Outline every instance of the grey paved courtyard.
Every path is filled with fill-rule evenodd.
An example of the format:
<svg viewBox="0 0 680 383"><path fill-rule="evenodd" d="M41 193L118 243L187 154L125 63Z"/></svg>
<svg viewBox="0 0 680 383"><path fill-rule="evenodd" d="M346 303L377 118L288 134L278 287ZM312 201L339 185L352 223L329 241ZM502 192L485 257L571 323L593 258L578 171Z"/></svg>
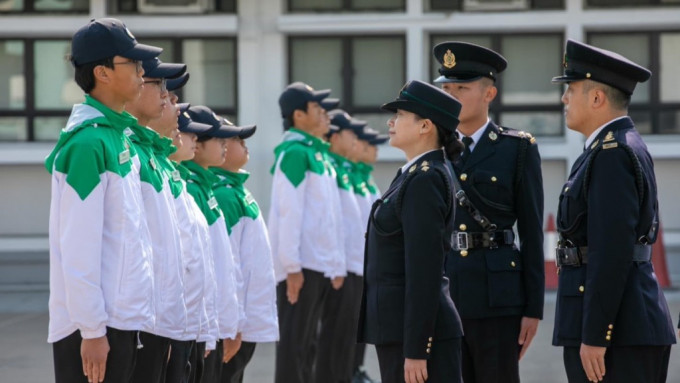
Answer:
<svg viewBox="0 0 680 383"><path fill-rule="evenodd" d="M47 299L45 294L17 294L5 293L0 295L0 383L40 383L53 381L51 348L46 342L48 316L45 310ZM557 383L566 382L562 364L561 349L550 346L555 298L554 293L548 293L546 297L545 317L539 328L539 332L533 344L521 364L521 375L523 383ZM249 383L272 382L275 351L273 344L263 344L258 346L252 361L247 370L245 381ZM675 348L672 352L668 382L680 382L680 353ZM666 293L675 324L680 307L680 291L669 289ZM367 369L372 376L377 377L377 361L373 348L369 348L367 355Z"/></svg>

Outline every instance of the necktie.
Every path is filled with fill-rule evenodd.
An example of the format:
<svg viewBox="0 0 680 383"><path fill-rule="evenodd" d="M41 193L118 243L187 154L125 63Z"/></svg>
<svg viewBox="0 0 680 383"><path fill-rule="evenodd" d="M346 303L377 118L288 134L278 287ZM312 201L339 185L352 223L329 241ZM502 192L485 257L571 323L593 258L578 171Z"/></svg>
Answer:
<svg viewBox="0 0 680 383"><path fill-rule="evenodd" d="M463 136L462 141L465 146L464 153L463 151L462 162L466 162L469 157L471 153L470 147L474 141L471 137L465 136Z"/></svg>

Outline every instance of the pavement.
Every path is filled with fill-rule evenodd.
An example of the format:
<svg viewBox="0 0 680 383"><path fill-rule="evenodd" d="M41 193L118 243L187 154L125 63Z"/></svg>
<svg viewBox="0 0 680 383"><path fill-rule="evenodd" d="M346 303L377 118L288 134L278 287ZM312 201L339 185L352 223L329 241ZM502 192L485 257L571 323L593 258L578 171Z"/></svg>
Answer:
<svg viewBox="0 0 680 383"><path fill-rule="evenodd" d="M41 383L53 381L53 368L51 346L46 342L48 317L46 310L47 304L47 293L1 293L0 298L0 336L2 347L0 347L0 383ZM551 341L555 304L555 292L546 293L545 316L539 327L538 333L526 355L520 363L520 375L523 383L562 383L566 381L562 360L562 349L550 345ZM258 345L252 360L246 371L244 381L248 383L268 383L273 381L275 347L273 343ZM680 352L674 347L672 352L667 382L680 382ZM665 292L675 324L680 310L680 290L666 290ZM368 373L373 377L378 377L378 364L373 346L369 346L365 360Z"/></svg>

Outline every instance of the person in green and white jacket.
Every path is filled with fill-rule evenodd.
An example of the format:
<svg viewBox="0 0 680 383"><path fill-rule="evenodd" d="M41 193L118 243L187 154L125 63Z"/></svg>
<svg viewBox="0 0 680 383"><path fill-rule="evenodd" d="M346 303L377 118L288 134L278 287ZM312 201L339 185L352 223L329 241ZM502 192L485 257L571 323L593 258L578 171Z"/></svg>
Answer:
<svg viewBox="0 0 680 383"><path fill-rule="evenodd" d="M243 282L239 263L234 258L225 220L212 189L218 178L210 171L208 167L219 166L224 162L226 153L225 139L242 134L243 128L235 126L205 106L191 106L188 111L189 116L194 121L210 125L212 129L198 135L194 160L181 163L191 172L187 184L188 191L192 195L208 221L213 252L217 287L216 306L219 341L215 352L211 352L206 360L202 382L218 382L221 376L222 364L228 362L238 351L241 346L241 334L246 322L243 302L237 298Z"/></svg>
<svg viewBox="0 0 680 383"><path fill-rule="evenodd" d="M353 166L349 159L357 143L357 137L354 131L364 127L367 123L355 120L343 110L337 109L329 112L331 126L338 127L329 131L328 138L330 145L330 160L337 174L337 186L339 191L344 231L343 246L346 259L347 275L341 290L330 290L324 303L321 322L314 382L349 382L352 378L357 326L363 286L364 233L366 226L362 219L360 207L350 176L350 172Z"/></svg>
<svg viewBox="0 0 680 383"><path fill-rule="evenodd" d="M278 341L279 337L278 319L276 305L276 283L267 228L258 205L250 191L243 186L250 174L242 169L248 161L249 155L245 140L255 133L255 126L250 129L244 129L242 133L235 137L227 139L226 147L227 151L226 160L222 166L210 168L219 180L213 185L216 198L224 215L235 258L240 265L244 284L239 292L239 299L244 302L247 321L242 331L242 345L237 354L222 368L222 382L238 383L242 382L245 369L253 354L257 343Z"/></svg>
<svg viewBox="0 0 680 383"><path fill-rule="evenodd" d="M86 94L84 103L75 105L54 149L46 159L45 166L51 174L51 196L49 230L50 264L50 286L48 342L53 344L55 382L109 381L128 382L133 370L139 331L152 329L155 321L153 298L152 254L140 185L140 159L124 131L137 120L123 109L139 97L143 82L141 60L158 56L163 49L140 44L119 19L96 19L81 28L73 35L71 61L75 69L75 81Z"/></svg>
<svg viewBox="0 0 680 383"><path fill-rule="evenodd" d="M330 94L330 90L315 91L308 85L298 82L288 86L279 98L285 133L282 141L275 149L275 164L272 169L273 181L268 225L277 283L277 304L281 337L277 347L275 382L293 383L310 380L313 361L311 350L317 336L316 331L309 330L316 328L327 293L331 286L337 290L341 287L346 271L340 203L335 171L329 160L328 145L321 138L328 132L330 120L320 102Z"/></svg>

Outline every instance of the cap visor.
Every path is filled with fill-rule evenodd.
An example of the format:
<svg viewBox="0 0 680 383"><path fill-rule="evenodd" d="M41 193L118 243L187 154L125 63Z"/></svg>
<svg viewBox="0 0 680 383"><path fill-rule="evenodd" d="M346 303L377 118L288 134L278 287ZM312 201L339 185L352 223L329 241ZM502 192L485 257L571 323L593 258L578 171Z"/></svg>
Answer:
<svg viewBox="0 0 680 383"><path fill-rule="evenodd" d="M170 79L168 79L166 83L166 87L168 91L174 91L183 87L188 81L191 75L187 72L176 78Z"/></svg>
<svg viewBox="0 0 680 383"><path fill-rule="evenodd" d="M161 54L163 50L162 48L138 43L134 47L123 53L120 56L134 60L138 61L142 61L150 59L157 57Z"/></svg>
<svg viewBox="0 0 680 383"><path fill-rule="evenodd" d="M554 83L564 83L581 80L584 79L583 77L567 75L562 75L564 76L557 76L552 78L551 82Z"/></svg>
<svg viewBox="0 0 680 383"><path fill-rule="evenodd" d="M410 111L409 106L412 106L413 102L412 101L402 100L396 100L382 105L380 109L393 112L395 112L399 109Z"/></svg>
<svg viewBox="0 0 680 383"><path fill-rule="evenodd" d="M335 98L325 98L327 99L323 99L320 103L321 107L328 111L332 110L338 107L340 102L340 100Z"/></svg>
<svg viewBox="0 0 680 383"><path fill-rule="evenodd" d="M477 76L469 78L460 78L452 77L440 76L437 78L432 82L437 83L465 83L475 81L485 76Z"/></svg>
<svg viewBox="0 0 680 383"><path fill-rule="evenodd" d="M190 108L191 104L189 103L178 103L177 105L178 109L179 107L180 113L184 113L185 112Z"/></svg>
<svg viewBox="0 0 680 383"><path fill-rule="evenodd" d="M152 70L144 74L144 77L155 78L160 78L173 79L179 77L185 73L187 68L186 64L168 63L162 63Z"/></svg>
<svg viewBox="0 0 680 383"><path fill-rule="evenodd" d="M242 139L247 139L251 137L255 133L257 129L255 125L251 125L247 126L241 127L242 131L238 136Z"/></svg>
<svg viewBox="0 0 680 383"><path fill-rule="evenodd" d="M199 135L201 135L212 129L212 126L192 121L188 124L189 125L179 127L180 132L184 132L193 133Z"/></svg>
<svg viewBox="0 0 680 383"><path fill-rule="evenodd" d="M330 89L324 89L326 90L322 90L314 91L312 95L312 100L309 101L315 101L319 103L320 103L330 95L331 91Z"/></svg>
<svg viewBox="0 0 680 383"><path fill-rule="evenodd" d="M206 134L209 136L216 138L230 138L235 137L240 135L243 129L240 127L229 125L221 125L218 129L214 129Z"/></svg>

